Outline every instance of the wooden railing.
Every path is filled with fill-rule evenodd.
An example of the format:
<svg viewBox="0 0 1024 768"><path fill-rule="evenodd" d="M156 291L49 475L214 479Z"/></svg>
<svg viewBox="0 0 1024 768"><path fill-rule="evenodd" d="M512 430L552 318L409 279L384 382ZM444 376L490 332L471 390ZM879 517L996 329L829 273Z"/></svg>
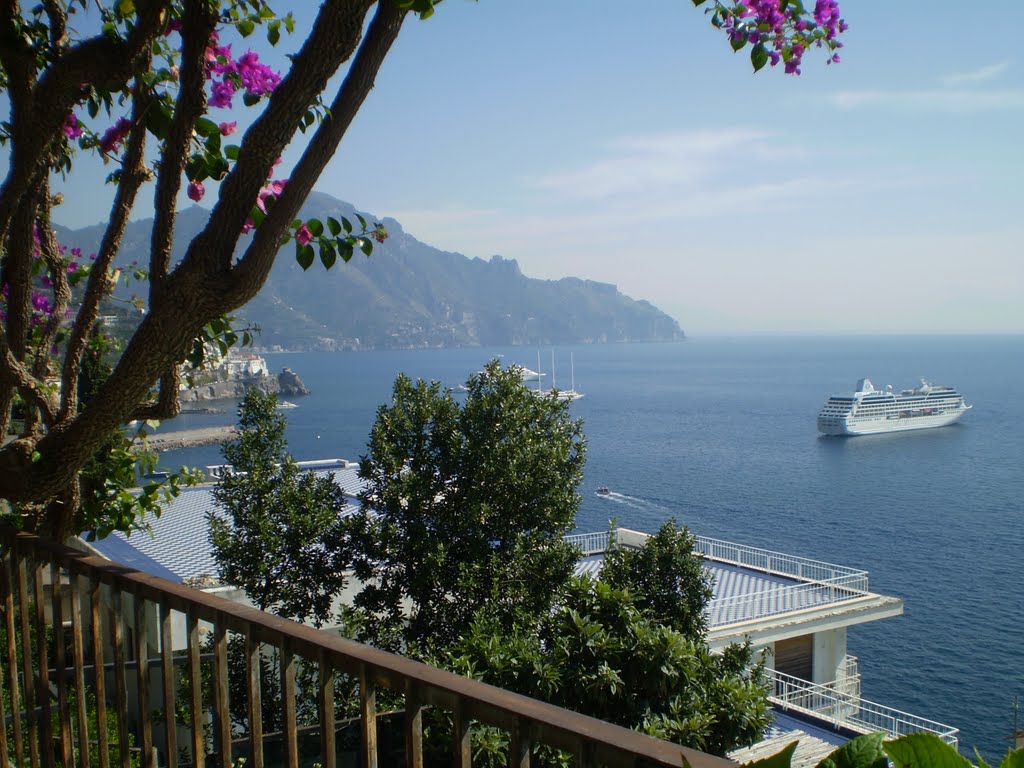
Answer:
<svg viewBox="0 0 1024 768"><path fill-rule="evenodd" d="M337 768L340 734L357 754L354 759L341 750L344 760L370 768L404 761L407 766L424 766L424 720L449 723L454 766L471 766L471 728L494 726L507 735L510 766L535 766L541 745L568 752L577 766L724 766L732 763L413 661L25 534L0 529L1 638L0 756L3 764L29 768L132 768L139 766L226 768L244 756L248 766L279 765L296 768L302 763ZM387 690L404 697L396 717L402 734L398 749L385 750L379 739L378 693ZM348 682L359 706L351 719L336 711L335 684ZM281 727L265 734L263 713L271 700ZM244 659L229 663L229 641L244 648ZM268 686L267 659L273 659L273 679Z"/></svg>

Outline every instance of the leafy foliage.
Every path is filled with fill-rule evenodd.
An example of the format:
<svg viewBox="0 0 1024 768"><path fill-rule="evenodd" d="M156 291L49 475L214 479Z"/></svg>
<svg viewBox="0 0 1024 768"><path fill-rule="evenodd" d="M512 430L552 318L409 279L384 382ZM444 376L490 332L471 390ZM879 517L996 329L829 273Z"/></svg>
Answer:
<svg viewBox="0 0 1024 768"><path fill-rule="evenodd" d="M658 622L649 611L639 606L631 593L587 577L572 578L561 591L555 608L538 622L516 622L510 631L481 610L466 636L444 660L456 672L662 738L716 754L756 741L770 724L762 661L755 661L749 646L735 646L726 654L712 654L700 636L687 636Z"/></svg>
<svg viewBox="0 0 1024 768"><path fill-rule="evenodd" d="M972 764L953 747L932 733L920 732L905 735L891 740L883 740L885 734L877 733L858 736L833 752L818 764L818 768L883 768L890 764L896 768L974 768ZM743 764L744 768L789 768L796 745L795 741L776 755ZM1017 768L1024 763L1024 749L1009 749L998 768ZM989 768L989 764L979 757L978 768Z"/></svg>
<svg viewBox="0 0 1024 768"><path fill-rule="evenodd" d="M344 571L349 566L350 552L343 513L346 503L342 490L328 477L318 477L312 472L301 472L286 450L284 417L276 411L277 396L250 389L239 408L239 437L225 444L222 455L233 467L219 482L213 497L226 513L227 520L209 511L210 538L222 580L241 587L257 607L297 620L308 620L320 627L331 618L332 601L345 585Z"/></svg>
<svg viewBox="0 0 1024 768"><path fill-rule="evenodd" d="M703 566L701 557L694 552L695 538L687 529L678 527L674 520L669 520L640 548L613 547L605 556L600 579L612 587L630 590L638 607L649 612L654 620L688 637L694 638L702 636L707 630L706 607L712 596L711 576Z"/></svg>
<svg viewBox="0 0 1024 768"><path fill-rule="evenodd" d="M396 380L391 405L380 407L359 472L366 484L360 498L362 509L354 536L357 549L356 573L366 585L354 601L366 614L366 635L375 643L388 648L449 647L471 624L475 611L485 604L491 605L499 622L507 625L518 611L535 617L547 610L556 591L572 570L578 552L562 539L574 526L585 448L581 422L570 417L567 403L551 397L538 397L525 388L519 373L492 361L481 373L470 378L463 405L437 383L413 382L403 375Z"/></svg>

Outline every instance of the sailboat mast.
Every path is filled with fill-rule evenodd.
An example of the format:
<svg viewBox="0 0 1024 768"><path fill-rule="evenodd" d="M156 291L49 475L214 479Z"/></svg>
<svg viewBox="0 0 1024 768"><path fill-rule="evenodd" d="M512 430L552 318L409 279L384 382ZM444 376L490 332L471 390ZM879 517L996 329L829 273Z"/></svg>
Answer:
<svg viewBox="0 0 1024 768"><path fill-rule="evenodd" d="M555 366L555 357L553 349L551 351L551 362L552 372L551 389L556 391Z"/></svg>

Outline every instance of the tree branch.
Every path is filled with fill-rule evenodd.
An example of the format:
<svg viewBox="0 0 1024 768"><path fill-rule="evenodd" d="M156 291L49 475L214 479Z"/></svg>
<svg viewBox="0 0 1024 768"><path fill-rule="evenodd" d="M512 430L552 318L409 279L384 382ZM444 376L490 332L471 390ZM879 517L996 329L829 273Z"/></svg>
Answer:
<svg viewBox="0 0 1024 768"><path fill-rule="evenodd" d="M351 57L361 37L363 20L374 0L328 0L321 8L310 35L298 53L294 55L292 67L270 97L267 107L245 133L236 165L220 185L218 199L206 227L192 242L181 265L183 269L203 269L207 280L225 281L230 272L233 253L243 227L272 166L296 133L299 122L343 62ZM276 242L284 230L280 229L270 237Z"/></svg>
<svg viewBox="0 0 1024 768"><path fill-rule="evenodd" d="M41 178L49 173L49 147L62 139L62 127L73 106L82 99L82 83L91 83L120 87L128 80L139 65L140 57L148 56L152 42L163 26L164 4L154 0L140 1L138 20L126 42L103 35L93 37L70 48L48 69L38 83L23 74L15 78L9 70L11 81L8 86L12 92L29 87L31 108L21 105L23 110L15 110L17 99L12 98L12 113L11 122L18 140L13 142L8 175L0 190L0 244L6 240L13 215L24 196L39 185ZM0 11L18 8L14 0L6 0ZM8 46L0 44L0 51L6 53ZM7 23L7 18L0 17L0 23Z"/></svg>
<svg viewBox="0 0 1024 768"><path fill-rule="evenodd" d="M295 217L323 170L334 154L356 114L373 87L377 73L399 32L406 13L392 0L381 0L371 23L350 68L331 105L329 114L320 125L296 166L285 189L272 208L233 272L228 301L232 306L241 306L256 294L268 275L279 248L281 236Z"/></svg>
<svg viewBox="0 0 1024 768"><path fill-rule="evenodd" d="M133 103L132 126L128 136L122 164L120 182L117 187L108 224L87 281L84 296L69 339L62 372L62 400L59 418L63 420L75 414L78 408L77 389L82 357L90 331L98 318L101 300L109 290L109 270L117 253L139 190L147 177L144 156L145 152L146 132L144 117L146 99L141 96L143 85L141 78L136 78L135 86L139 95Z"/></svg>
<svg viewBox="0 0 1024 768"><path fill-rule="evenodd" d="M170 267L177 198L194 128L206 105L205 90L205 52L215 27L216 17L211 13L209 4L194 0L186 0L186 10L181 33L183 42L179 84L180 88L174 112L173 122L162 148L155 198L155 213L151 239L150 266L150 289L151 303L156 300Z"/></svg>
<svg viewBox="0 0 1024 768"><path fill-rule="evenodd" d="M52 312L46 323L38 346L35 350L35 362L32 372L36 378L43 380L47 377L50 351L57 333L63 323L71 298L71 291L59 245L50 221L40 218L37 224L39 235L39 245L41 257L46 263L50 276L54 301ZM46 207L49 208L49 185L45 184L43 195Z"/></svg>

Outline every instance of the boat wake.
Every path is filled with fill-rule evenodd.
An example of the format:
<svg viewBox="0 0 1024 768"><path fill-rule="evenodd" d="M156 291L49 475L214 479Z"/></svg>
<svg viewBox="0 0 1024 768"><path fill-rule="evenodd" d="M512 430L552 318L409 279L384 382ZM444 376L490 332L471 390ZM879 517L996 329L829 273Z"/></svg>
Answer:
<svg viewBox="0 0 1024 768"><path fill-rule="evenodd" d="M639 511L656 512L667 513L671 514L672 510L668 507L653 501L613 491L611 491L606 494L599 494L600 498L613 502L618 503Z"/></svg>

